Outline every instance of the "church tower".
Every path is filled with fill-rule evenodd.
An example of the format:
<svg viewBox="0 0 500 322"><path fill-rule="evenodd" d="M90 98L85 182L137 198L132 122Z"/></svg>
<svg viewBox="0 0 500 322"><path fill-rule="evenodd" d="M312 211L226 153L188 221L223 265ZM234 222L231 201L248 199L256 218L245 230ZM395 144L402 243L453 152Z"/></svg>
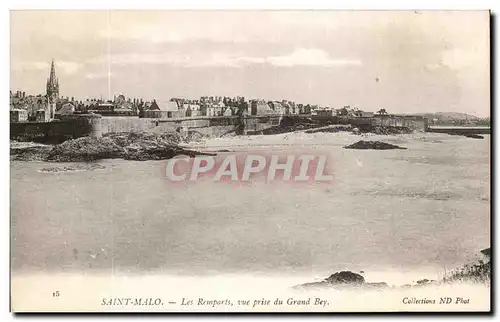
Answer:
<svg viewBox="0 0 500 322"><path fill-rule="evenodd" d="M52 60L51 67L50 75L48 79L47 80L46 86L46 90L48 110L48 116L51 120L55 116L56 104L59 97L59 85L57 77L56 79L54 60Z"/></svg>
<svg viewBox="0 0 500 322"><path fill-rule="evenodd" d="M56 79L54 60L52 60L51 67L50 75L48 79L47 80L46 88L47 98L52 102L50 103L55 103L56 101L59 97L59 85L57 77Z"/></svg>

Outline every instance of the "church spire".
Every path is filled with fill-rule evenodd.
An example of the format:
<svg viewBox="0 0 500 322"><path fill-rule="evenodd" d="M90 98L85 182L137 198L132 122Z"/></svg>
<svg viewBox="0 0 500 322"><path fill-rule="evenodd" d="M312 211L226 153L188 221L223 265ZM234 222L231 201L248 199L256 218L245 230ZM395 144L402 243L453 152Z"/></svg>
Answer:
<svg viewBox="0 0 500 322"><path fill-rule="evenodd" d="M55 59L52 59L51 66L50 76L49 83L54 84L56 83L55 69L54 60Z"/></svg>
<svg viewBox="0 0 500 322"><path fill-rule="evenodd" d="M48 80L47 78L46 90L47 96L52 103L54 103L59 97L59 88L58 79L56 78L55 67L54 59L52 59L51 66L50 74Z"/></svg>

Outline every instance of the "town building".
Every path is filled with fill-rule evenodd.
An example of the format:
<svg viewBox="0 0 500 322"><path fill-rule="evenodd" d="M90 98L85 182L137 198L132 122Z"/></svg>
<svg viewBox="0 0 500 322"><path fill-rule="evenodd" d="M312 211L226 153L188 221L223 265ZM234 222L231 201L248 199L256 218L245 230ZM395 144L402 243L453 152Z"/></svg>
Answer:
<svg viewBox="0 0 500 322"><path fill-rule="evenodd" d="M66 102L62 104L62 105L55 113L55 117L59 117L69 115L74 114L75 110L75 107L73 103L69 102Z"/></svg>
<svg viewBox="0 0 500 322"><path fill-rule="evenodd" d="M184 102L183 107L185 111L185 116L188 117L193 117L202 116L200 104L194 103L188 102L190 103L185 103Z"/></svg>
<svg viewBox="0 0 500 322"><path fill-rule="evenodd" d="M300 113L298 104L295 104L295 102L286 100L282 100L281 104L283 108L282 112L284 116L285 115L297 115Z"/></svg>
<svg viewBox="0 0 500 322"><path fill-rule="evenodd" d="M215 116L220 116L222 115L222 111L226 108L225 104L221 101L218 102L208 103L206 109L206 116L214 117Z"/></svg>
<svg viewBox="0 0 500 322"><path fill-rule="evenodd" d="M226 106L227 105L223 102L225 101L222 97L218 96L204 96L200 98L200 103L201 115L204 116L208 116L210 117L221 116Z"/></svg>
<svg viewBox="0 0 500 322"><path fill-rule="evenodd" d="M253 99L255 100L250 100L250 115L257 116L263 116L268 114L269 106L265 100L257 99Z"/></svg>
<svg viewBox="0 0 500 322"><path fill-rule="evenodd" d="M319 116L323 116L323 117L327 116L331 116L336 115L335 111L331 109L323 108L321 108L316 110L316 115Z"/></svg>
<svg viewBox="0 0 500 322"><path fill-rule="evenodd" d="M179 108L177 103L174 101L158 102L154 100L149 109L144 111L144 117L147 118L167 119L174 118L179 118L184 116Z"/></svg>
<svg viewBox="0 0 500 322"><path fill-rule="evenodd" d="M12 123L27 122L28 120L28 111L25 109L11 109L10 112L10 122Z"/></svg>
<svg viewBox="0 0 500 322"><path fill-rule="evenodd" d="M286 107L281 103L283 102L275 101L271 101L269 102L268 103L269 108L267 111L267 115L287 115L288 113Z"/></svg>
<svg viewBox="0 0 500 322"><path fill-rule="evenodd" d="M108 102L95 102L89 106L87 112L92 113L104 115L109 115L114 113L114 106L112 103Z"/></svg>

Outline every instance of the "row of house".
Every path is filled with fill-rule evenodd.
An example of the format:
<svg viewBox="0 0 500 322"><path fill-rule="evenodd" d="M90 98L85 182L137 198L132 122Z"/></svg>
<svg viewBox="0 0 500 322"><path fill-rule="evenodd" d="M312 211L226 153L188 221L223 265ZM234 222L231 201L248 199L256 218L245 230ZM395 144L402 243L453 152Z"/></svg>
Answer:
<svg viewBox="0 0 500 322"><path fill-rule="evenodd" d="M196 101L174 98L169 101L161 102L154 100L152 104L147 106L143 113L142 117L163 118L195 117L200 116L206 116L210 117L239 115L243 113L249 115L257 116L280 115L307 115L330 116L369 117L375 116L373 112L366 112L354 107L348 106L338 109L307 104L297 104L294 102L285 100L281 101L268 101L261 99L252 99L247 101L242 97L238 97L233 99L218 97L204 97Z"/></svg>
<svg viewBox="0 0 500 322"><path fill-rule="evenodd" d="M214 96L216 97L203 97L199 100L189 100L177 98L173 98L169 101L162 102L154 100L151 105L147 105L141 117L162 118L195 117L202 116L214 117L221 116L231 116L243 114L258 116L277 115L290 115L311 114L315 106L299 104L289 101L266 101L262 99L258 99L246 100L242 97L231 98Z"/></svg>
<svg viewBox="0 0 500 322"><path fill-rule="evenodd" d="M191 100L183 98L173 98L164 101L158 100L146 101L136 98L127 98L123 95L115 95L113 100L105 100L94 98L80 101L67 97L59 97L54 107L56 110L47 112L48 101L47 96L28 96L22 91L11 95L11 122L36 121L42 122L68 114L79 113L94 113L106 116L136 116L144 118L169 119L206 116L210 117L242 115L243 114L255 116L288 115L348 116L353 117L369 117L375 114L362 111L354 107L348 106L338 109L307 104L299 104L288 100L276 101L268 101L261 99L255 99L247 100L243 97L204 96L197 100Z"/></svg>
<svg viewBox="0 0 500 322"><path fill-rule="evenodd" d="M366 112L355 107L350 107L352 106L348 105L342 108L338 109L327 107L316 107L312 109L311 114L321 116L337 116L358 117L372 117L376 114L373 112Z"/></svg>
<svg viewBox="0 0 500 322"><path fill-rule="evenodd" d="M47 122L54 117L57 107L48 100L47 96L37 95L26 95L25 92L18 91L15 93L10 92L10 122L25 122L30 121L43 122Z"/></svg>

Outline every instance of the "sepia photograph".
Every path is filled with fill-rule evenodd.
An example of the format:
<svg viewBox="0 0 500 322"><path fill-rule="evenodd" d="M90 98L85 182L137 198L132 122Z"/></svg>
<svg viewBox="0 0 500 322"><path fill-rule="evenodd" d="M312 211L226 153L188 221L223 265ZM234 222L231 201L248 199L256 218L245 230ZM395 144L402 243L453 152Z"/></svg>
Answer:
<svg viewBox="0 0 500 322"><path fill-rule="evenodd" d="M491 301L491 190L491 11L480 10L115 10L10 10L9 34L10 92L10 311L15 312L162 312L167 313L414 312L491 312Z"/></svg>

